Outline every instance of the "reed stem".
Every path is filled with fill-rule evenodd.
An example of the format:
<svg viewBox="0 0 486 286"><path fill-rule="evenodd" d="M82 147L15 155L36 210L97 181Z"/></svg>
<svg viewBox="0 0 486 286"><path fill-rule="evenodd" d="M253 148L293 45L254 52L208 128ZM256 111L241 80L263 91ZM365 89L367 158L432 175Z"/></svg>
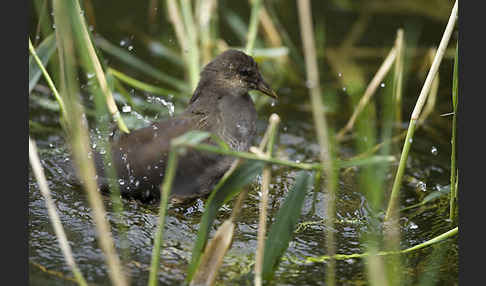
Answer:
<svg viewBox="0 0 486 286"><path fill-rule="evenodd" d="M435 77L448 44L457 18L458 5L456 0L447 25L437 51L436 55L426 78L425 82L412 113L407 134L400 159L399 165L392 189L385 217L385 221L387 221L391 218L392 212L396 211L398 203L398 196L408 156L416 124L423 106L424 105Z"/></svg>
<svg viewBox="0 0 486 286"><path fill-rule="evenodd" d="M73 3L69 1L53 0L54 19L56 26L56 34L57 48L60 65L61 91L60 93L66 105L67 139L71 148L79 177L82 182L87 195L87 199L91 208L95 227L98 234L97 239L99 245L105 257L107 265L109 278L113 284L124 286L129 284L127 279L123 274L123 270L111 235L110 226L105 216L106 214L101 195L98 190L96 179L96 173L92 158L90 158L86 155L91 151L86 119L83 106L79 102L79 84L76 78L77 74L75 57L74 38L73 23L71 23L72 18L70 14L75 13L80 13L79 8L79 3Z"/></svg>
<svg viewBox="0 0 486 286"><path fill-rule="evenodd" d="M328 197L325 201L327 205L325 206L327 218L326 229L331 230L334 228L335 209L335 203L337 179L335 165L332 154L331 141L324 111L321 94L317 61L315 46L311 9L309 0L297 0L300 27L303 45L308 87L309 87L315 128L320 149L320 165L327 177L327 187ZM326 279L326 285L330 286L335 285L335 260L331 259L330 263L327 264ZM326 249L330 256L334 255L336 251L335 240L333 231L326 232Z"/></svg>
<svg viewBox="0 0 486 286"><path fill-rule="evenodd" d="M404 32L402 28L397 31L397 37L395 42L395 46L396 54L394 75L393 86L393 94L395 106L396 122L402 122L401 118L402 118L401 112L402 100L403 81L404 59Z"/></svg>
<svg viewBox="0 0 486 286"><path fill-rule="evenodd" d="M453 81L452 99L453 105L453 114L452 131L451 146L451 176L450 180L451 184L450 199L450 207L449 218L452 222L455 218L455 214L457 195L457 175L458 171L456 167L456 126L458 94L458 43L456 43L456 53L454 62Z"/></svg>
<svg viewBox="0 0 486 286"><path fill-rule="evenodd" d="M180 0L181 5L182 15L186 30L186 35L188 39L188 44L187 49L182 52L189 54L186 58L188 61L189 74L190 82L192 90L196 88L199 81L199 74L200 70L199 63L199 50L197 42L197 33L193 17L191 4L191 0Z"/></svg>

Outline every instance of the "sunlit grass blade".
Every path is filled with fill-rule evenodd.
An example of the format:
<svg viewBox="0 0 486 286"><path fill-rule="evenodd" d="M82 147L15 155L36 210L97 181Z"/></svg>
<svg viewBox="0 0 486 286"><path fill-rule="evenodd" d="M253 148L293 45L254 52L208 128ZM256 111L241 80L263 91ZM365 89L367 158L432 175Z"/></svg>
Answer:
<svg viewBox="0 0 486 286"><path fill-rule="evenodd" d="M158 281L157 277L159 266L160 254L160 250L163 238L163 232L165 224L165 218L167 210L168 204L168 200L172 187L172 183L176 173L178 158L178 154L176 149L173 144L169 153L168 160L163 183L160 188L161 188L161 197L159 209L159 220L157 230L155 234L154 241L154 245L152 251L152 255L150 271L149 276L149 281L148 285L153 286L158 285Z"/></svg>
<svg viewBox="0 0 486 286"><path fill-rule="evenodd" d="M218 209L225 203L232 199L246 185L253 181L257 174L260 174L263 168L264 163L257 161L247 161L236 168L233 173L227 177L223 177L218 183L212 192L206 203L206 207L200 223L197 238L192 253L191 261L188 270L186 278L187 282L191 281L195 272L199 265L201 256L204 250L212 224L216 216Z"/></svg>
<svg viewBox="0 0 486 286"><path fill-rule="evenodd" d="M173 77L146 63L129 53L125 50L111 43L102 37L98 35L95 39L95 42L98 47L105 52L115 57L129 66L155 79L159 80L165 84L172 86L176 88L180 91L190 93L190 88L185 82Z"/></svg>
<svg viewBox="0 0 486 286"><path fill-rule="evenodd" d="M33 59L39 70L44 76L57 102L58 102L61 113L63 119L66 120L67 117L65 105L63 100L59 94L52 80L44 66L44 65L39 58L31 42L30 37L29 39L29 50ZM29 64L29 77L30 75L30 62ZM56 38L52 36L53 41L54 39ZM54 46L56 43L54 40ZM31 82L29 80L29 86ZM35 85L35 83L32 84ZM35 72L34 70L33 73Z"/></svg>
<svg viewBox="0 0 486 286"><path fill-rule="evenodd" d="M265 248L263 264L262 278L268 282L273 276L281 257L287 248L293 236L295 228L300 217L304 199L313 181L313 176L306 171L301 171L297 176L296 182L288 193L284 202L277 213L274 221L269 230L269 232L265 242Z"/></svg>
<svg viewBox="0 0 486 286"><path fill-rule="evenodd" d="M51 34L42 41L37 48L35 52L39 58L40 61L44 67L46 66L55 50L56 50L56 46L55 35ZM29 58L29 95L37 83L42 73L42 72L32 55Z"/></svg>

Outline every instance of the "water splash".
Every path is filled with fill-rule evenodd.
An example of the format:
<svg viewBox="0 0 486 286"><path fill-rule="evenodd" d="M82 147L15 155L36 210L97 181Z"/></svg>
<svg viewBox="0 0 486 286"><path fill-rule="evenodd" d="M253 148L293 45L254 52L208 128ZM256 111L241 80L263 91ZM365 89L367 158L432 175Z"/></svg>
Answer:
<svg viewBox="0 0 486 286"><path fill-rule="evenodd" d="M148 96L147 101L153 104L160 104L166 107L170 116L172 117L174 114L174 109L175 111L174 105L172 102L164 100L163 98L157 97L149 97Z"/></svg>

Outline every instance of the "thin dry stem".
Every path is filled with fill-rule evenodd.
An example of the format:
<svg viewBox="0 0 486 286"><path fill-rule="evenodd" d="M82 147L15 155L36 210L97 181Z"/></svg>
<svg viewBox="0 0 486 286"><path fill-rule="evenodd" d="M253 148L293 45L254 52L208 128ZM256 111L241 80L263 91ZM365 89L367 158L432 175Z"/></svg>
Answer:
<svg viewBox="0 0 486 286"><path fill-rule="evenodd" d="M257 237L257 248L255 260L255 279L254 281L256 286L262 286L262 276L264 252L266 231L267 208L268 202L269 187L271 179L271 165L266 165L263 170L262 177L262 188L260 202L259 223ZM270 123L267 129L268 137L267 151L263 153L264 144L260 144L260 148L256 151L257 155L267 158L272 158L273 145L277 127L280 121L280 119L277 114L271 114L269 121Z"/></svg>
<svg viewBox="0 0 486 286"><path fill-rule="evenodd" d="M45 177L42 166L40 162L35 144L29 136L29 160L40 189L41 193L44 197L50 220L52 224L62 252L66 262L75 276L77 282L81 285L87 285L87 284L78 267L75 262L67 237L65 233L54 202L51 197L46 178Z"/></svg>
<svg viewBox="0 0 486 286"><path fill-rule="evenodd" d="M439 67L444 55L455 25L457 19L457 15L458 5L456 0L451 14L447 25L440 43L435 57L424 84L414 109L412 113L411 120L417 120L428 95L433 81L438 71Z"/></svg>
<svg viewBox="0 0 486 286"><path fill-rule="evenodd" d="M345 134L350 131L353 127L356 120L358 116L362 111L368 103L370 99L380 85L380 84L384 79L394 62L396 57L396 49L395 47L390 50L388 55L369 84L363 96L360 100L351 117L343 129L340 130L336 136L336 139L339 141L343 139Z"/></svg>

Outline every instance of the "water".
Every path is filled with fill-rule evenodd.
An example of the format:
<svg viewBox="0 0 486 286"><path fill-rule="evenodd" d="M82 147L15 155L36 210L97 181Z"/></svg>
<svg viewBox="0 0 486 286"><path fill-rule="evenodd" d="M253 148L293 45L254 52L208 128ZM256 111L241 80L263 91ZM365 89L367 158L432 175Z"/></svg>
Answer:
<svg viewBox="0 0 486 286"><path fill-rule="evenodd" d="M365 251L362 241L364 234L372 230L369 204L357 180L360 168L354 168L347 170L341 170L336 201L336 220L334 229L325 228L327 194L319 193L314 197L313 190L308 190L301 215L299 227L277 270L274 285L324 285L326 263L303 264L294 262L310 257L326 255L325 233L332 231L336 238L337 252L343 254L361 253ZM56 166L68 159L61 132L31 133L38 146L52 195L79 268L90 284L110 285L104 258L98 246L97 236L86 195L82 189L67 182L66 175ZM450 83L442 79L436 109L426 122L426 128L418 128L413 139L400 199L402 206L417 204L430 193L445 188L450 182L450 124L453 116L439 116L450 113ZM308 87L314 84L304 81L299 85L281 84L278 91L279 97L277 104L270 103L259 110L257 143L263 136L270 114L274 112L281 116L281 125L276 145L276 155L295 162L316 162L319 156L312 116L308 104ZM75 285L58 245L37 183L29 169L29 277L31 285ZM159 206L142 204L136 201L123 199L123 215L128 247L124 246L109 197L103 197L116 245L132 285L147 285L149 268ZM205 202L202 198L189 205L169 208L161 253L161 268L159 272L159 285L179 285L184 280ZM217 280L224 285L252 285L252 273L257 233L259 197L259 179L250 186L250 193L244 204L235 230L233 244L225 258ZM457 237L428 248L401 256L405 285L415 285L427 275L436 273L437 285L452 285L457 282L458 270ZM162 61L140 47L137 37L128 36L121 28L120 19L136 23L145 23L147 12L142 5L131 6L128 2L105 3L94 1L97 25L94 30L128 50L133 54L155 65L160 62L160 69L165 71ZM454 228L448 218L447 196L424 206L403 212L399 222L401 233L401 249L413 246ZM273 219L295 180L296 170L274 165L272 172L268 216ZM326 44L332 45L340 42L356 18L354 14L325 6L322 10L325 17L335 24L326 37ZM396 27L409 19L391 16L386 20L377 17L369 35L361 41L367 43L392 45ZM337 285L366 284L367 278L363 259L337 260ZM424 80L414 76L409 77L404 98L403 118L409 116ZM57 114L47 111L32 100L29 104L29 119L53 127L59 126ZM428 28L418 40L424 45L437 44L443 29L443 24L422 19L414 20ZM323 63L323 89L333 88L339 92L351 90L351 86L342 86L337 80L351 75L343 69L332 74ZM171 116L183 107L159 97L146 97L150 103L163 106L167 111L166 116ZM220 209L211 234L231 213L232 201ZM350 114L329 112L330 125L343 126ZM338 150L339 157L346 158L356 153L354 144L346 142ZM147 125L151 117L136 112L128 106L121 110ZM385 176L385 189L390 191L396 162ZM296 25L284 23L289 28L295 44L301 44ZM287 2L279 12L283 15L295 15L295 10ZM370 80L379 66L379 61L362 63L371 67L368 75ZM398 161L403 141L391 147ZM177 48L177 41L169 34L170 47ZM392 85L381 83L381 90L385 90ZM237 8L246 16L249 9ZM144 24L138 24L137 30L145 30ZM430 264L431 258L436 258L438 265ZM447 75L451 73L441 67L441 73ZM229 44L238 45L238 40L232 40ZM404 121L401 131L409 125ZM445 60L444 65L450 65L451 60ZM380 21L394 24L380 25ZM347 103L348 97L344 97L343 102Z"/></svg>
<svg viewBox="0 0 486 286"><path fill-rule="evenodd" d="M325 255L325 232L332 231L336 234L337 252L342 254L361 253L365 250L361 242L362 236L369 226L368 217L369 209L367 200L353 181L357 172L348 172L340 178L336 206L336 222L334 230L326 229L324 223L326 194L318 193L314 203L313 192L309 189L303 208L301 222L306 222L295 235L279 267L275 278L276 285L293 285L297 278L300 285L324 285L324 274L325 264L298 264L290 262L288 258L304 259L310 256ZM46 170L50 188L77 262L87 280L96 284L109 285L104 260L97 243L95 230L85 193L80 189L65 182L65 175L56 171L55 163L61 163L68 154L58 146L63 145L56 137L55 148L44 149L41 155L47 166L52 162L54 167ZM173 285L183 282L204 207L204 200L199 200L191 205L169 209L161 255L160 285ZM29 173L29 257L31 282L49 278L62 286L65 280L42 272L35 264L57 271L66 277L71 277L70 271L65 264L50 224L42 197L33 176ZM158 212L156 205L147 205L123 199L124 215L128 242L128 256L123 260L134 285L146 285ZM243 285L252 279L244 275L252 268L257 235L259 187L255 182L251 187L249 198L245 203L235 231L233 244L220 271L219 281L226 281L230 285ZM400 222L403 248L411 247L450 229L445 211L437 213L437 205L431 204L423 210L414 210L406 213ZM287 131L281 131L277 144L280 154L286 154L291 161L314 161L318 156L318 148L309 148L313 143L312 135L302 136L305 124L294 121L288 123ZM445 184L448 178L448 170L436 163L428 175L421 166L439 155L431 154L429 148L417 151L427 158L418 158L411 151L412 165L405 174L421 181L426 181L428 185ZM283 167L273 167L268 216L273 218L295 179L296 171ZM360 258L336 262L339 281L346 283L365 281L364 264ZM403 195L409 205L419 202L422 196L432 191L405 184ZM107 210L107 214L119 252L123 253L121 237L117 229L109 198L105 197L104 202ZM431 248L404 256L410 271L419 271L422 263L415 258L421 251L424 257L431 252ZM231 202L219 212L215 227L231 215ZM454 281L453 273L457 273L457 263L448 264L448 270L440 275L447 275ZM443 242L452 252L456 251L456 245L450 242ZM267 124L261 115L258 126L263 127ZM426 137L424 147L430 139ZM260 128L260 138L264 130Z"/></svg>

